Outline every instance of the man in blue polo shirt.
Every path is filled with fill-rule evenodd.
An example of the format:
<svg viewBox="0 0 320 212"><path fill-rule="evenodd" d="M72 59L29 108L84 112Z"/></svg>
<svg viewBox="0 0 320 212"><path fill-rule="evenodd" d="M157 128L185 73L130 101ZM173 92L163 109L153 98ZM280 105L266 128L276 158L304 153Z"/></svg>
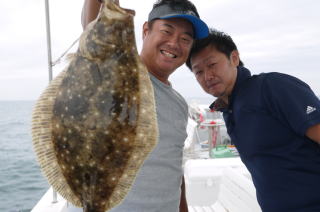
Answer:
<svg viewBox="0 0 320 212"><path fill-rule="evenodd" d="M191 51L187 64L195 75L197 80L206 92L218 98L210 107L223 112L229 135L239 151L241 157L251 174L256 188L258 201L263 211L277 212L310 211L320 211L320 101L307 84L296 78L285 74L277 73L265 73L251 76L250 71L244 67L240 60L238 50L231 37L222 32L212 30L207 38L197 41Z"/></svg>

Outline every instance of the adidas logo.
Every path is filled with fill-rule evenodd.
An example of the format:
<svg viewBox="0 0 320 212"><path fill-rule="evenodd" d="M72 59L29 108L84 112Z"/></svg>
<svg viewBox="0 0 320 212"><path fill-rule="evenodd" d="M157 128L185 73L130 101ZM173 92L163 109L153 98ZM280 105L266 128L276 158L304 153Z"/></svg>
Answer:
<svg viewBox="0 0 320 212"><path fill-rule="evenodd" d="M308 114L309 114L315 111L316 109L316 108L309 106L308 105L306 112Z"/></svg>

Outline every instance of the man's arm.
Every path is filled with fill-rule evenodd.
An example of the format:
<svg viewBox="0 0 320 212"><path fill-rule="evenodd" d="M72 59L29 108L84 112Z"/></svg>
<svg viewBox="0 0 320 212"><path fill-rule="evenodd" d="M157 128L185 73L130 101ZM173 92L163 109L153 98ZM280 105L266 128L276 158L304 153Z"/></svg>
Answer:
<svg viewBox="0 0 320 212"><path fill-rule="evenodd" d="M188 212L188 208L186 199L185 188L184 176L182 177L181 192L180 207L180 212Z"/></svg>
<svg viewBox="0 0 320 212"><path fill-rule="evenodd" d="M306 134L307 137L316 142L319 144L320 144L320 124L316 124L318 125L315 125L307 129Z"/></svg>
<svg viewBox="0 0 320 212"><path fill-rule="evenodd" d="M81 21L83 29L85 29L88 24L96 18L99 12L101 5L101 3L97 0L85 0L84 3L82 10L81 19Z"/></svg>

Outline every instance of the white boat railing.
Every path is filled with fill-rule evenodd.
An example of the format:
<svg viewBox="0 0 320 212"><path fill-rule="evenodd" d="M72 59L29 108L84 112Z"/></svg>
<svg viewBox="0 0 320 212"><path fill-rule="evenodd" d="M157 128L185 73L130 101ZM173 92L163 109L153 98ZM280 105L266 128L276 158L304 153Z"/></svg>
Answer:
<svg viewBox="0 0 320 212"><path fill-rule="evenodd" d="M57 197L57 193L54 189L53 191L53 198L52 203L54 204L58 202Z"/></svg>

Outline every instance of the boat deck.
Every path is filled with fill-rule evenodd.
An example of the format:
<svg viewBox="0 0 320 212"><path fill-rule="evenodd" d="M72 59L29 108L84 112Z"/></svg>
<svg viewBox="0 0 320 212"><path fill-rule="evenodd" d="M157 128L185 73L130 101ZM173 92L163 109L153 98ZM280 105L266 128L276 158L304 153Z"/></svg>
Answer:
<svg viewBox="0 0 320 212"><path fill-rule="evenodd" d="M255 189L252 182L251 177L249 173L239 158L235 158L205 159L192 159L187 161L184 166L186 190L186 196L188 204L189 212L253 212L257 212L261 211L256 199ZM53 203L53 191L51 187L33 209L32 212L71 212L76 209L58 194L57 195L57 202Z"/></svg>

